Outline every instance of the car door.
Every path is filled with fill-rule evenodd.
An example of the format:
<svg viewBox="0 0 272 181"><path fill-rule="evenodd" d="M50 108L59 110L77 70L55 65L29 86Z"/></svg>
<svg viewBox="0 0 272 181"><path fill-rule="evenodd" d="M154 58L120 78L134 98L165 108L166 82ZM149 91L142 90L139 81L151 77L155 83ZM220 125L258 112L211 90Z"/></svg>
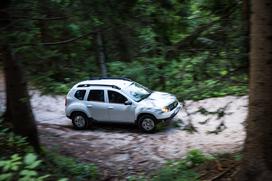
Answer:
<svg viewBox="0 0 272 181"><path fill-rule="evenodd" d="M90 113L92 118L97 121L109 121L108 109L107 108L105 101L105 90L99 89L90 89L87 99L86 103L88 110Z"/></svg>
<svg viewBox="0 0 272 181"><path fill-rule="evenodd" d="M112 90L108 90L108 109L109 117L110 121L115 122L133 123L135 120L135 115L134 113L135 107L132 102L128 100L125 96L118 92ZM128 105L126 105L125 102L128 101L131 103Z"/></svg>

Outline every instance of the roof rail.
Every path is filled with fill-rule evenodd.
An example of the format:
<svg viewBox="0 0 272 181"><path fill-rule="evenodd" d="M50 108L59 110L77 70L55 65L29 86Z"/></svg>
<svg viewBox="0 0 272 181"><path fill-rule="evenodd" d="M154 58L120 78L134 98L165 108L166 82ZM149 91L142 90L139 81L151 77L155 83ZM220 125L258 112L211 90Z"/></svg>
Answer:
<svg viewBox="0 0 272 181"><path fill-rule="evenodd" d="M76 87L84 87L97 86L104 86L111 87L117 89L121 90L119 89L121 88L115 85L98 84L80 84Z"/></svg>
<svg viewBox="0 0 272 181"><path fill-rule="evenodd" d="M90 77L90 80L100 80L107 79L120 80L133 81L131 79L123 77Z"/></svg>

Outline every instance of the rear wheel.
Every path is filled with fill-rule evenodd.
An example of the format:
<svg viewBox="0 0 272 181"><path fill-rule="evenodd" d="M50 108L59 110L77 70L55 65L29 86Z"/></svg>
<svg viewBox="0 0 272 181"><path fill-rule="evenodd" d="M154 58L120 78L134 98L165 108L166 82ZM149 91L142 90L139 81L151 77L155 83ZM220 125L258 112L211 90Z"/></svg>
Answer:
<svg viewBox="0 0 272 181"><path fill-rule="evenodd" d="M72 116L72 121L74 128L79 130L86 129L88 127L89 121L88 117L83 113L79 113L81 112L77 113L73 113L75 114Z"/></svg>
<svg viewBox="0 0 272 181"><path fill-rule="evenodd" d="M139 128L144 132L150 133L154 132L156 128L156 124L157 122L155 118L153 116L149 115L145 115L141 116L138 123L139 123Z"/></svg>

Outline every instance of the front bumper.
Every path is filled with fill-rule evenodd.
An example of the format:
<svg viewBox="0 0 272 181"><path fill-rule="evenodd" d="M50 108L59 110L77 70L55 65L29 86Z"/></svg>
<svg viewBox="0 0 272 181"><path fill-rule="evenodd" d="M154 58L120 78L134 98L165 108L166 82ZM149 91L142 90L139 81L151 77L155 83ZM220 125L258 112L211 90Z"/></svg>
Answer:
<svg viewBox="0 0 272 181"><path fill-rule="evenodd" d="M166 113L161 113L163 114L158 115L157 120L164 122L168 122L172 120L172 118L176 116L180 110L181 109L181 105L182 104L178 103L177 107L171 111Z"/></svg>

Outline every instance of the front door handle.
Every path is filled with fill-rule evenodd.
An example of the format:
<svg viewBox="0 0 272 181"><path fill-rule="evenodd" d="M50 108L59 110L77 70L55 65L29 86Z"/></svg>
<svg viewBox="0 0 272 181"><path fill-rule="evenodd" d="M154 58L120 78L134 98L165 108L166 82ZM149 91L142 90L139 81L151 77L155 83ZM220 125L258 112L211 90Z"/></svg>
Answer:
<svg viewBox="0 0 272 181"><path fill-rule="evenodd" d="M87 105L87 108L92 108L92 105Z"/></svg>
<svg viewBox="0 0 272 181"><path fill-rule="evenodd" d="M108 107L108 109L113 109L113 107Z"/></svg>

